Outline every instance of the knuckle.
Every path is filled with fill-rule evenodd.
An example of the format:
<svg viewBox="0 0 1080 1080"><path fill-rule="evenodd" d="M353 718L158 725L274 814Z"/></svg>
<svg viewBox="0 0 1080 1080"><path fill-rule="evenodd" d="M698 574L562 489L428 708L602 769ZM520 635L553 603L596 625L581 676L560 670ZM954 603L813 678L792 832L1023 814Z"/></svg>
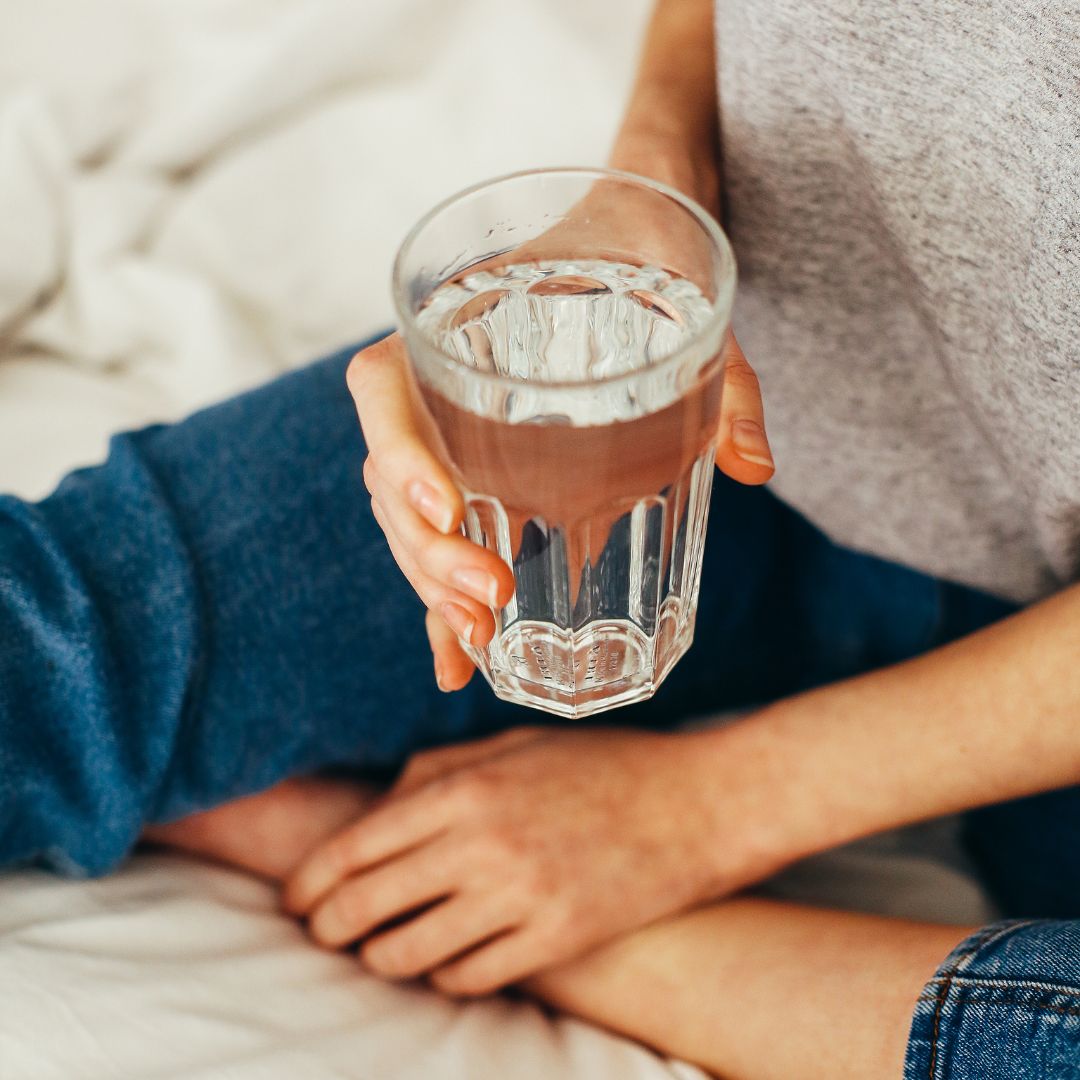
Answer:
<svg viewBox="0 0 1080 1080"><path fill-rule="evenodd" d="M448 781L452 789L450 794L456 803L465 811L475 813L483 812L490 805L495 785L489 774L479 768L451 776Z"/></svg>
<svg viewBox="0 0 1080 1080"><path fill-rule="evenodd" d="M346 383L354 398L362 398L370 378L394 362L394 353L388 337L356 353L350 361L346 370Z"/></svg>
<svg viewBox="0 0 1080 1080"><path fill-rule="evenodd" d="M366 836L353 827L336 838L327 846L328 867L333 876L334 880L343 884L350 878L356 868L363 863L365 855Z"/></svg>
<svg viewBox="0 0 1080 1080"><path fill-rule="evenodd" d="M378 974L388 977L406 978L418 973L414 968L414 962L408 950L402 947L376 941L364 945L360 951L361 959L365 966Z"/></svg>
<svg viewBox="0 0 1080 1080"><path fill-rule="evenodd" d="M375 361L371 354L373 350L367 349L355 354L349 363L346 372L346 384L354 399L359 399L364 396L364 391L370 372L371 366Z"/></svg>
<svg viewBox="0 0 1080 1080"><path fill-rule="evenodd" d="M373 495L370 500L370 507L371 513L376 522L384 533L386 532L386 522L384 510L378 498Z"/></svg>
<svg viewBox="0 0 1080 1080"><path fill-rule="evenodd" d="M363 469L363 479L365 486L370 494L374 495L374 491L378 478L378 467L372 454L369 453L364 462Z"/></svg>
<svg viewBox="0 0 1080 1080"><path fill-rule="evenodd" d="M725 369L724 377L725 383L744 389L759 390L759 380L755 371L742 356L730 358Z"/></svg>
<svg viewBox="0 0 1080 1080"><path fill-rule="evenodd" d="M414 547L414 554L421 570L430 577L439 580L442 567L441 562L438 556L438 541L423 537Z"/></svg>
<svg viewBox="0 0 1080 1080"><path fill-rule="evenodd" d="M499 826L489 831L485 838L485 844L490 858L502 866L507 867L512 864L519 864L514 874L524 886L530 887L536 883L534 879L538 876L538 870L534 862L525 858L529 852L529 848L522 837L514 830L503 826Z"/></svg>
<svg viewBox="0 0 1080 1080"><path fill-rule="evenodd" d="M545 951L553 953L557 949L565 948L567 943L579 934L582 926L582 921L570 905L554 901L547 908L547 923L538 933L541 939L541 945Z"/></svg>

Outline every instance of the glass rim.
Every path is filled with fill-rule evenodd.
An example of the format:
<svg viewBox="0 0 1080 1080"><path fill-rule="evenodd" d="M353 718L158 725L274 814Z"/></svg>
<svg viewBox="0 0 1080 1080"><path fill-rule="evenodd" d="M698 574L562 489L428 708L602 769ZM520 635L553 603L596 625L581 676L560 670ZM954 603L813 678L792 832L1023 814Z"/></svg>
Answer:
<svg viewBox="0 0 1080 1080"><path fill-rule="evenodd" d="M544 391L575 390L616 385L673 368L730 321L737 279L737 265L731 244L719 223L704 207L672 186L628 171L595 166L555 166L519 170L472 184L439 201L413 225L400 244L392 266L392 298L401 328L416 332L432 354L447 371L493 386L514 390L526 387ZM673 352L650 365L589 380L555 380L541 382L472 368L446 351L420 329L408 299L408 284L404 279L404 260L423 231L441 213L470 196L508 182L542 176L558 176L618 180L651 190L675 202L695 220L709 239L724 269L707 319ZM416 365L410 353L410 363Z"/></svg>

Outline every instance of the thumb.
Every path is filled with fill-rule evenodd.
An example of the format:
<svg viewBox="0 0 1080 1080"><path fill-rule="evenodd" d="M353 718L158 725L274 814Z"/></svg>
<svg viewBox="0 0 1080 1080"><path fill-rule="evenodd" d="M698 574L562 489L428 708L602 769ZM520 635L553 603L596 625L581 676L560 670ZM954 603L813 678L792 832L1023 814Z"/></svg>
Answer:
<svg viewBox="0 0 1080 1080"><path fill-rule="evenodd" d="M725 366L716 461L722 472L741 483L751 485L764 484L774 475L775 467L765 430L764 413L758 378L732 334L725 349Z"/></svg>

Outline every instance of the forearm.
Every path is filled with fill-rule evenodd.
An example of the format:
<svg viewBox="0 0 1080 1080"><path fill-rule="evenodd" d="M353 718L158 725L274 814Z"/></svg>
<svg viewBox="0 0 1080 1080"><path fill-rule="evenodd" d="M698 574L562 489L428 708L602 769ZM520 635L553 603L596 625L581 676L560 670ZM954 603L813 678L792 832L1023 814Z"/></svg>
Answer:
<svg viewBox="0 0 1080 1080"><path fill-rule="evenodd" d="M785 700L728 727L702 735L717 760L740 760L746 784L734 797L740 818L748 822L763 865L778 864L895 826L1080 782L1080 588L1074 588L957 642L910 661Z"/></svg>
<svg viewBox="0 0 1080 1080"><path fill-rule="evenodd" d="M272 788L166 824L152 826L143 831L143 840L241 868L253 874L275 881L284 879L309 852L340 829L365 814L379 794L373 786L350 780L315 777L286 781Z"/></svg>
<svg viewBox="0 0 1080 1080"><path fill-rule="evenodd" d="M610 158L611 165L673 184L708 205L714 202L718 191L716 172L718 137L712 0L658 0L646 34L635 81Z"/></svg>
<svg viewBox="0 0 1080 1080"><path fill-rule="evenodd" d="M846 1080L899 1080L915 1000L941 960L964 935L964 930L818 909L749 898L709 906L651 926L620 939L571 964L541 973L527 984L528 991L562 1009L642 1041L667 1054L689 1060L730 1080Z"/></svg>
<svg viewBox="0 0 1080 1080"><path fill-rule="evenodd" d="M714 42L713 37L713 6L711 0L658 0L645 39L634 85L625 116L624 127L688 138L711 140L716 129L717 109Z"/></svg>

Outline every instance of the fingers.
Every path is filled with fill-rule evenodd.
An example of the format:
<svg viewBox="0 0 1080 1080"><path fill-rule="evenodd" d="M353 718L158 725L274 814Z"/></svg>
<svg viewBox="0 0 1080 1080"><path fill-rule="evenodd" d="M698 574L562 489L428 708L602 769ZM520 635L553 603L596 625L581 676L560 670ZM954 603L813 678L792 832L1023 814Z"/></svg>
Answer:
<svg viewBox="0 0 1080 1080"><path fill-rule="evenodd" d="M497 554L473 543L460 534L445 536L438 533L409 506L376 466L365 470L365 480L381 511L390 522L399 541L410 553L416 564L426 577L469 596L489 608L498 608L508 602L514 591L514 574Z"/></svg>
<svg viewBox="0 0 1080 1080"><path fill-rule="evenodd" d="M510 729L488 737L438 748L413 755L389 792L390 796L402 796L421 787L430 780L499 754L548 734L549 730L539 726L523 726Z"/></svg>
<svg viewBox="0 0 1080 1080"><path fill-rule="evenodd" d="M512 931L441 967L430 976L431 984L444 993L456 996L478 996L492 993L531 974L545 963L546 958L527 930Z"/></svg>
<svg viewBox="0 0 1080 1080"><path fill-rule="evenodd" d="M437 967L494 935L506 930L507 926L493 908L472 897L452 897L399 927L378 935L365 944L361 951L361 959L368 968L382 976L397 979L414 978Z"/></svg>
<svg viewBox="0 0 1080 1080"><path fill-rule="evenodd" d="M458 635L438 613L428 610L425 622L434 660L436 680L440 689L447 692L461 689L468 683L475 669L474 664L462 647Z"/></svg>
<svg viewBox="0 0 1080 1080"><path fill-rule="evenodd" d="M337 834L309 855L287 881L283 893L283 905L294 914L308 914L339 883L365 869L419 845L443 832L445 817L432 799L420 792L412 796L381 803L365 817Z"/></svg>
<svg viewBox="0 0 1080 1080"><path fill-rule="evenodd" d="M489 642L494 632L494 620L491 610L485 605L447 587L423 572L414 556L412 549L402 540L380 502L373 498L372 511L385 536L395 561L428 609L438 610L456 635L470 644L480 646Z"/></svg>
<svg viewBox="0 0 1080 1080"><path fill-rule="evenodd" d="M724 380L718 438L717 464L724 473L742 483L752 485L765 483L773 476L775 469L765 430L764 412L758 379L732 335L726 348Z"/></svg>
<svg viewBox="0 0 1080 1080"><path fill-rule="evenodd" d="M398 334L393 335L357 353L348 367L347 382L355 403L369 453L388 482L440 533L448 534L460 527L463 511L462 500L449 475L426 444L417 425L410 394L404 346Z"/></svg>
<svg viewBox="0 0 1080 1080"><path fill-rule="evenodd" d="M380 925L439 899L452 891L455 861L435 844L422 847L378 867L350 878L332 889L311 912L309 926L312 937L326 947L339 948L368 935Z"/></svg>
<svg viewBox="0 0 1080 1080"><path fill-rule="evenodd" d="M449 475L427 445L414 410L403 343L396 334L357 354L350 365L348 379L370 454L364 468L364 479L373 498L372 509L398 564L428 609L439 614L439 621L427 620L439 687L459 690L468 680L474 667L457 639L479 647L490 641L495 627L492 610L506 604L514 590L513 572L497 556L458 534L463 512L462 500Z"/></svg>

